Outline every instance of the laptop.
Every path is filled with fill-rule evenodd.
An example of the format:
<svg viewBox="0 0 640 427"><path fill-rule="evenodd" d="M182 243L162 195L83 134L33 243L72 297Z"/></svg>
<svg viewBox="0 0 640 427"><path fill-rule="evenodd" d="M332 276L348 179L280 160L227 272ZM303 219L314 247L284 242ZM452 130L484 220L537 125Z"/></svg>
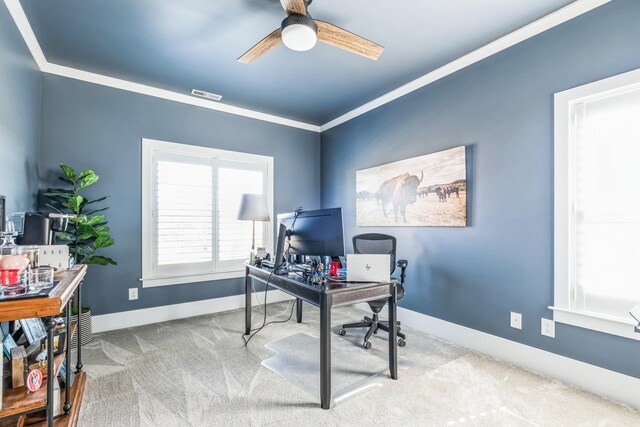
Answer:
<svg viewBox="0 0 640 427"><path fill-rule="evenodd" d="M347 254L347 282L377 282L390 283L390 254Z"/></svg>

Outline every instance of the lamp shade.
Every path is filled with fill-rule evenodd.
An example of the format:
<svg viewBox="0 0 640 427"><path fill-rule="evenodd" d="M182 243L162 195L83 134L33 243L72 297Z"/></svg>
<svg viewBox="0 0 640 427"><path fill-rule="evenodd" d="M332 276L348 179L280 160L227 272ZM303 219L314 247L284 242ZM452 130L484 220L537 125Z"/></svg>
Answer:
<svg viewBox="0 0 640 427"><path fill-rule="evenodd" d="M269 221L270 217L268 209L266 197L262 194L243 194L237 219L241 220L264 221Z"/></svg>

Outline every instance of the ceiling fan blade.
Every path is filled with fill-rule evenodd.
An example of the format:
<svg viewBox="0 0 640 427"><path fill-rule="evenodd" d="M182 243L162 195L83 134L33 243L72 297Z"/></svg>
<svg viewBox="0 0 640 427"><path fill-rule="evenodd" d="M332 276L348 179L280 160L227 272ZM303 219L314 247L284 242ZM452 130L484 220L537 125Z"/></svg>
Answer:
<svg viewBox="0 0 640 427"><path fill-rule="evenodd" d="M374 60L377 60L384 51L384 47L334 25L320 20L315 20L318 27L317 37L319 41L351 52Z"/></svg>
<svg viewBox="0 0 640 427"><path fill-rule="evenodd" d="M246 52L240 57L236 61L246 64L250 63L259 58L273 49L282 43L281 34L281 28L278 28L263 39Z"/></svg>
<svg viewBox="0 0 640 427"><path fill-rule="evenodd" d="M306 16L307 14L307 10L305 0L280 0L282 6L287 14L287 15L296 14Z"/></svg>

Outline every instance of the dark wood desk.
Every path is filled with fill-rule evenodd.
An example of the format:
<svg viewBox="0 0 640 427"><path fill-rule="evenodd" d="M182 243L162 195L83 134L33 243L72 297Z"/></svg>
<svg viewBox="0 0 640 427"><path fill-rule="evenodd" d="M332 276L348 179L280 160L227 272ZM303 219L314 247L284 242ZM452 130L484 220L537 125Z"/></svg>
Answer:
<svg viewBox="0 0 640 427"><path fill-rule="evenodd" d="M300 276L294 274L286 275L279 275L271 274L271 270L257 267L250 265L246 265L245 278L245 335L250 335L251 328L252 280L256 280L278 289L297 298L297 320L299 324L302 320L302 300L320 308L320 385L321 405L322 409L330 409L331 398L331 309L335 307L385 298L388 298L389 328L389 367L391 379L397 379L397 369L396 288L395 283L354 283L329 281L321 285L316 285L305 282Z"/></svg>

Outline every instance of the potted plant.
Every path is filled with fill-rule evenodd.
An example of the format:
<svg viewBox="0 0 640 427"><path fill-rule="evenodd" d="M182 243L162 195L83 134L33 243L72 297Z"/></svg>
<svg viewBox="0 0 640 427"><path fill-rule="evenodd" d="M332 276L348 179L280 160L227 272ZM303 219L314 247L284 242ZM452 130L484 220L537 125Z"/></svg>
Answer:
<svg viewBox="0 0 640 427"><path fill-rule="evenodd" d="M114 241L109 235L110 230L103 212L109 207L99 207L95 205L104 201L108 197L102 197L91 200L80 194L85 188L98 182L99 177L93 170L84 170L79 173L67 165L61 164L60 167L63 173L58 179L67 185L63 188L50 188L43 195L47 201L47 205L59 213L71 214L67 230L56 232L56 241L67 244L71 255L76 264L99 265L118 265L114 259L96 254L99 250L113 245ZM91 331L91 309L86 307L79 308L75 299L72 311L72 320L76 320L79 314L82 321L82 345L92 340Z"/></svg>

